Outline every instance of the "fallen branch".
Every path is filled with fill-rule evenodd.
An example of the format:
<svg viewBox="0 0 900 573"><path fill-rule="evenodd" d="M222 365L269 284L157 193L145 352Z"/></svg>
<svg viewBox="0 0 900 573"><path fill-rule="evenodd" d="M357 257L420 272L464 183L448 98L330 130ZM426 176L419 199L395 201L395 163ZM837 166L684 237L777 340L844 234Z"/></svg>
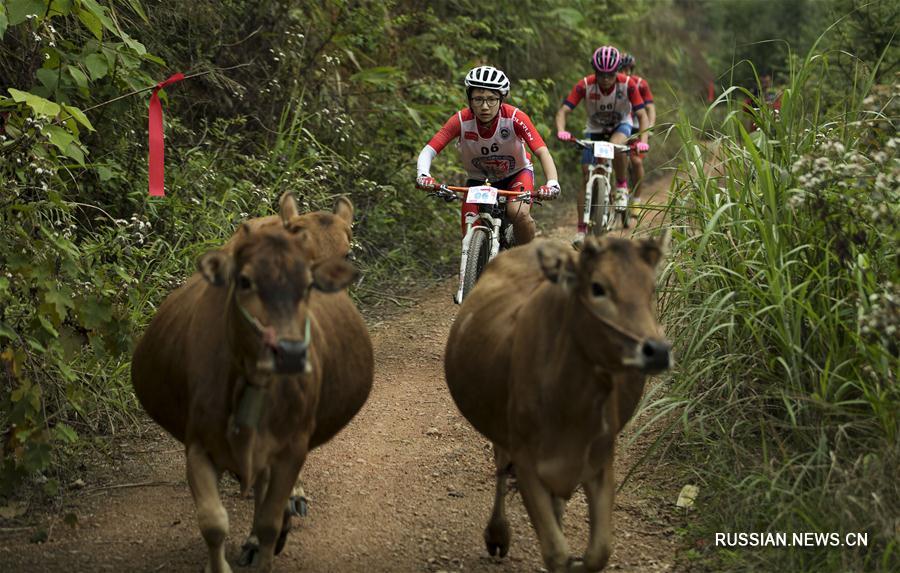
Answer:
<svg viewBox="0 0 900 573"><path fill-rule="evenodd" d="M148 482L143 482L123 484L117 484L92 488L84 490L84 494L93 494L108 490L132 488L164 486L174 486L181 485L177 482L171 481L146 481Z"/></svg>
<svg viewBox="0 0 900 573"><path fill-rule="evenodd" d="M396 299L400 299L412 302L418 302L418 299L401 295L389 294L383 292L369 287L356 287L355 291L356 290L368 293L379 297L388 299L396 302Z"/></svg>

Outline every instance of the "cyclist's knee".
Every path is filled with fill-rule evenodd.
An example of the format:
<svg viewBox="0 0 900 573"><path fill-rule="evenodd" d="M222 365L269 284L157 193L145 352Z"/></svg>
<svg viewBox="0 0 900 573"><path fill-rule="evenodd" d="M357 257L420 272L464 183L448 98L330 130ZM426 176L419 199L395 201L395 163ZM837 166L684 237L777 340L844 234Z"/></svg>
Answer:
<svg viewBox="0 0 900 573"><path fill-rule="evenodd" d="M513 231L515 236L516 244L521 245L531 242L535 235L536 225L533 219L530 215L526 214L525 216L521 216L513 222Z"/></svg>
<svg viewBox="0 0 900 573"><path fill-rule="evenodd" d="M521 208L514 209L510 209L507 211L507 215L512 222L515 223L531 221L533 224L533 219L530 214L530 210L527 205L523 204Z"/></svg>

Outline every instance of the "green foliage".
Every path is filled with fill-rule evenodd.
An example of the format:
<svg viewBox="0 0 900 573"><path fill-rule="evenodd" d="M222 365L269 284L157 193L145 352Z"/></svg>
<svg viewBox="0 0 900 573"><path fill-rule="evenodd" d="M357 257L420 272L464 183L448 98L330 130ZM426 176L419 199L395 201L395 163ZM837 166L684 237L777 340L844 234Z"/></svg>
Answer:
<svg viewBox="0 0 900 573"><path fill-rule="evenodd" d="M150 11L138 0L10 0L0 5L0 148L0 282L0 428L4 428L1 495L28 478L44 484L59 482L67 457L91 437L107 435L131 423L135 406L128 378L130 348L165 295L192 272L194 257L223 241L243 218L270 213L281 192L295 191L306 209L330 208L337 194L348 194L357 208L355 255L365 278L357 297L420 277L452 275L458 253L458 207L432 201L413 188L415 157L431 135L464 103L462 77L474 64L491 63L505 69L513 80L511 102L525 109L549 142L554 112L575 81L589 71L588 56L596 45L610 41L649 45L632 39L642 25L667 20L672 4L629 0L525 0L515 6L458 0L424 5L413 1L212 0L156 2ZM147 90L177 70L194 76L162 92L166 126L166 199L147 198L146 159ZM640 54L649 75L669 76L678 64L656 54L670 49L675 27ZM463 175L450 149L435 164L437 176L456 181ZM658 97L680 90L681 77ZM558 163L574 162L574 152Z"/></svg>
<svg viewBox="0 0 900 573"><path fill-rule="evenodd" d="M824 55L815 51L789 73L792 80L784 89L780 114L746 90L735 89L721 98L728 112L718 124L693 127L686 119L678 127L683 143L681 174L670 205L678 248L665 276L670 289L665 320L684 367L677 371L668 395L649 405L656 413L677 415L685 444L685 470L704 492L694 534L709 541L715 531L828 532L869 532L868 548L771 548L737 553L712 548L702 555L716 571L757 570L777 562L780 569L795 571L894 571L897 567L896 515L900 512L900 490L896 479L900 401L897 335L900 324L897 223L900 216L900 160L897 156L897 89L872 92L873 66L860 63L859 81L832 100L822 89L832 72ZM745 97L749 97L757 132L745 128ZM714 133L714 141L700 140L702 133Z"/></svg>
<svg viewBox="0 0 900 573"><path fill-rule="evenodd" d="M0 178L5 184L0 203L0 244L3 277L0 293L0 345L5 382L0 401L5 436L0 475L0 491L7 491L23 476L50 469L53 451L64 451L77 441L79 431L98 431L98 423L87 416L87 407L117 400L127 403L122 388L104 388L104 399L90 401L91 382L104 377L86 375L98 365L121 359L128 346L127 300L121 285L132 283L128 259L116 260L115 239L126 235L119 227L106 225L94 217L104 209L80 201L83 181L111 173L107 166L89 163L89 143L96 128L81 109L98 97L115 92L116 85L143 85L149 79L139 68L142 61L156 61L116 23L116 10L91 0L56 2L12 0L5 4L0 33L3 37L0 84L10 86L0 99L3 120L0 132ZM45 492L54 493L54 480L45 483Z"/></svg>
<svg viewBox="0 0 900 573"><path fill-rule="evenodd" d="M896 42L897 21L900 16L900 5L894 0L781 0L774 2L767 0L675 0L681 9L692 14L689 28L701 36L710 47L705 56L723 84L754 85L755 81L751 68L739 64L745 61L752 62L758 70L769 69L775 71L776 83L786 82L785 74L789 69L791 53L805 54L815 44L821 41L820 35L825 28L834 27L819 48L824 52L830 52L830 58L848 75L861 63L871 70L884 53L885 59L877 68L876 83L890 82L900 63L900 47ZM846 84L834 79L842 87Z"/></svg>

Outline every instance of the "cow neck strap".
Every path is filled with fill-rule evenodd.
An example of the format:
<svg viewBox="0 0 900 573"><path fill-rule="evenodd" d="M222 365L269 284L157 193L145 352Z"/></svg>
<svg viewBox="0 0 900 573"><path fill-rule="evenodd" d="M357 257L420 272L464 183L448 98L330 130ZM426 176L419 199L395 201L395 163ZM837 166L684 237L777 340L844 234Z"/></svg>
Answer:
<svg viewBox="0 0 900 573"><path fill-rule="evenodd" d="M637 343L640 343L644 337L640 337L617 325L608 319L598 314L594 308L586 301L582 300L583 303L594 317L607 327L620 335Z"/></svg>

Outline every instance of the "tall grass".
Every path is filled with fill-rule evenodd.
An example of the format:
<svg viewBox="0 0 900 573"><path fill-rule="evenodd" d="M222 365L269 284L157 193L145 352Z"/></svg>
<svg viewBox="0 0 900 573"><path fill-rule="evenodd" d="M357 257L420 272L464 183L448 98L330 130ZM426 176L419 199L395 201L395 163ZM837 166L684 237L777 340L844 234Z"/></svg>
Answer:
<svg viewBox="0 0 900 573"><path fill-rule="evenodd" d="M753 98L755 131L747 131L750 115L741 102L750 93L735 87L721 96L698 127L683 119L677 127L683 144L681 173L669 207L677 246L665 276L671 292L664 319L681 361L667 394L648 405L653 412L678 416L686 470L701 487L700 510L689 535L706 541L699 553L715 570L788 571L897 571L900 566L900 483L898 331L900 327L900 277L898 273L898 223L900 219L900 161L897 157L898 88L875 87L859 65L849 79L829 67L827 56L814 52L792 66L779 113ZM868 532L868 547L714 548L713 532L796 532L830 532ZM730 111L715 126L714 107Z"/></svg>

